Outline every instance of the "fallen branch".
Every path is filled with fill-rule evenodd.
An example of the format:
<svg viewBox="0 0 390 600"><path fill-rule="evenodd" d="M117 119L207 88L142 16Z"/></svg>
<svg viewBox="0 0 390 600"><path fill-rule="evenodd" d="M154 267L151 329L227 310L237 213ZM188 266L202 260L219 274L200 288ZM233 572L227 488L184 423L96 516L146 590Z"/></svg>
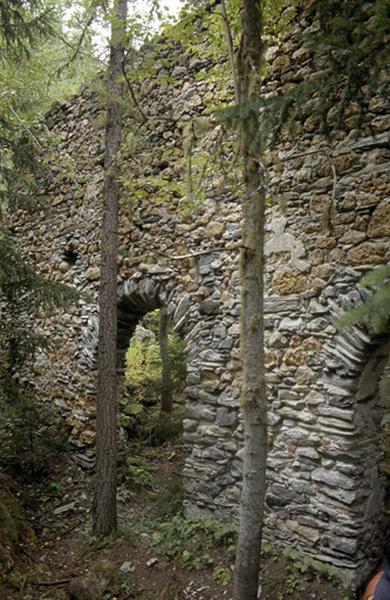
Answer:
<svg viewBox="0 0 390 600"><path fill-rule="evenodd" d="M270 164L274 164L278 162L285 162L296 159L297 158L304 157L319 153L319 149L314 149L316 150L311 150L298 153L283 157L279 157L275 160L270 162Z"/></svg>
<svg viewBox="0 0 390 600"><path fill-rule="evenodd" d="M20 547L20 551L24 554L29 558L30 563L32 563L34 560L33 556L24 548L22 547Z"/></svg>
<svg viewBox="0 0 390 600"><path fill-rule="evenodd" d="M19 591L20 593L20 597L24 597L22 596L28 577L28 575L25 575L22 580L22 583Z"/></svg>
<svg viewBox="0 0 390 600"><path fill-rule="evenodd" d="M71 581L71 577L67 579L58 580L48 581L36 582L32 582L31 581L32 585L39 586L52 586L63 585L67 584Z"/></svg>
<svg viewBox="0 0 390 600"><path fill-rule="evenodd" d="M67 535L73 531L79 526L84 523L84 520L80 520L82 521L78 521L74 524L58 535L60 535L60 537L63 537Z"/></svg>
<svg viewBox="0 0 390 600"><path fill-rule="evenodd" d="M205 250L178 256L176 255L172 255L159 251L155 253L170 259L171 260L183 260L188 259L199 256L209 254L211 254L215 252L219 252L225 250L224 248L215 248L213 249Z"/></svg>

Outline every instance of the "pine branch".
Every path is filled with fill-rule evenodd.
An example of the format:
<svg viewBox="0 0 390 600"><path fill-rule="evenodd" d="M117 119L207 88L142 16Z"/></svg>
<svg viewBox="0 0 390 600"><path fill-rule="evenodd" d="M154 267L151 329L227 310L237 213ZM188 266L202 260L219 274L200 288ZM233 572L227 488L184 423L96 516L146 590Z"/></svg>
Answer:
<svg viewBox="0 0 390 600"><path fill-rule="evenodd" d="M55 77L59 78L64 71L71 66L71 65L78 57L81 52L82 45L84 41L88 31L91 25L96 17L96 8L90 15L84 25L81 33L75 46L72 54L68 60L60 67L54 72L50 79L52 79Z"/></svg>

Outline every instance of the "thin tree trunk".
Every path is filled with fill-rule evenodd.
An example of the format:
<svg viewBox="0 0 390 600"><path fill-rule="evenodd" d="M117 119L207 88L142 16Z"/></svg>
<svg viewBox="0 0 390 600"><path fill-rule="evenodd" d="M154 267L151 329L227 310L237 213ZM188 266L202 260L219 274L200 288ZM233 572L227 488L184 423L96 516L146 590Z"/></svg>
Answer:
<svg viewBox="0 0 390 600"><path fill-rule="evenodd" d="M105 138L104 189L104 200L101 242L101 272L99 306L98 373L97 384L96 445L96 480L93 507L93 532L100 535L106 534L117 526L116 501L117 423L117 279L118 199L119 189L117 175L116 158L121 139L122 119L121 109L122 89L121 77L123 69L124 52L123 41L127 11L127 0L115 0L111 29L110 56L108 80L108 103Z"/></svg>
<svg viewBox="0 0 390 600"><path fill-rule="evenodd" d="M162 382L161 405L161 412L167 413L172 411L172 380L170 359L169 355L168 334L168 330L169 320L166 307L162 307L160 310L159 333L159 338L160 352L162 364Z"/></svg>
<svg viewBox="0 0 390 600"><path fill-rule="evenodd" d="M240 526L235 568L234 600L257 600L260 564L261 539L263 519L267 449L267 411L264 364L263 274L264 270L263 244L264 240L265 196L264 173L261 160L262 149L260 137L258 109L249 103L260 96L262 53L262 0L242 0L242 35L239 58L238 71L240 102L248 104L249 110L240 125L240 138L242 151L245 192L242 210L242 243L240 269L241 273L241 357L243 374L242 391L242 408L244 416L245 444L242 493L240 507Z"/></svg>

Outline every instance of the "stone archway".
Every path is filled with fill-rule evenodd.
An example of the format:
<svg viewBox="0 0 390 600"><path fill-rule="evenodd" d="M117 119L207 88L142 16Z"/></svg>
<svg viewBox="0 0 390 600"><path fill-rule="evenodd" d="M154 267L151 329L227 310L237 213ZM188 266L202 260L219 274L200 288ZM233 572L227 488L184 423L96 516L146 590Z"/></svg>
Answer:
<svg viewBox="0 0 390 600"><path fill-rule="evenodd" d="M329 533L322 538L322 542L333 557L333 564L340 567L347 581L352 581L355 587L365 581L382 557L384 514L384 482L379 470L382 453L381 445L383 408L380 398L380 387L385 366L389 360L390 346L389 336L371 337L363 326L355 325L339 331L321 352L324 371L318 383L323 390L322 402L318 408L318 423L321 427L320 444L317 449L322 459L321 465L310 474L316 486L311 500L322 519L329 517ZM340 301L344 309L361 301L360 292L355 288ZM334 301L329 301L330 311L333 322L340 313L340 305Z"/></svg>
<svg viewBox="0 0 390 600"><path fill-rule="evenodd" d="M189 293L176 283L169 270L161 269L159 274L137 272L118 287L118 365L121 373L124 357L137 324L149 311L166 306L175 331L184 339L186 368L185 409L183 441L186 458L183 472L185 496L185 510L188 515L198 513L213 514L222 519L229 519L237 510L240 491L240 475L241 459L237 454L241 432L238 409L239 399L239 388L231 385L231 378L228 374L229 363L237 353L238 337L238 327L231 316L226 317L220 302L211 298L200 300L197 294ZM96 378L96 358L98 331L97 305L85 305L85 326L81 336L79 356L84 369L88 370L90 382ZM93 459L91 448L81 448L76 458L85 467L85 458Z"/></svg>
<svg viewBox="0 0 390 600"><path fill-rule="evenodd" d="M228 387L228 381L221 383L221 376L226 370L235 341L227 335L226 327L223 323L224 315L216 310L216 303L211 300L201 302L176 286L173 280L168 277L163 279L135 276L120 287L118 293L118 350L122 357L127 348L132 334L138 321L148 312L165 305L172 320L174 329L184 339L187 376L185 394L186 399L183 437L186 456L184 471L185 507L186 513L212 512L226 519L234 502L225 494L227 487L237 483L239 472L236 466L236 478L230 474L232 456L236 451L236 444L230 440L238 424L237 407Z"/></svg>
<svg viewBox="0 0 390 600"><path fill-rule="evenodd" d="M120 369L123 364L124 357L137 324L147 313L161 307L165 304L166 294L160 296L161 285L157 282L151 279L145 279L137 282L130 280L121 285L118 290L117 313L117 336L118 366Z"/></svg>

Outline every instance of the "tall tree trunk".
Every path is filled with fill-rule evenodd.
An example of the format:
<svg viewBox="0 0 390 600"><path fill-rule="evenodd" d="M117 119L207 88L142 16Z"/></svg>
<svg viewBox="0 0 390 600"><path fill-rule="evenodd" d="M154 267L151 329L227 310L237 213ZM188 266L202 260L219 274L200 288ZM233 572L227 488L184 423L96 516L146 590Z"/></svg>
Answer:
<svg viewBox="0 0 390 600"><path fill-rule="evenodd" d="M104 201L101 240L101 272L99 306L98 373L97 384L96 445L96 480L93 507L93 532L100 535L106 534L117 526L116 500L117 424L117 281L118 197L119 191L116 160L121 138L122 122L121 102L122 98L122 77L124 57L124 35L127 12L127 0L115 0L112 19L108 81L108 102L105 137L104 188Z"/></svg>
<svg viewBox="0 0 390 600"><path fill-rule="evenodd" d="M263 7L262 0L242 0L242 36L238 64L240 103L246 103L249 109L240 124L240 138L242 151L245 192L242 208L242 243L240 269L241 275L241 357L243 374L242 391L242 408L244 416L245 444L242 493L240 508L240 526L235 568L235 600L257 600L258 589L265 483L267 448L267 410L264 365L263 271L264 267L263 243L264 239L265 197L264 172L262 164L262 146L260 137L258 108L249 104L260 96L262 55L262 21Z"/></svg>
<svg viewBox="0 0 390 600"><path fill-rule="evenodd" d="M168 339L168 331L169 319L166 307L162 307L160 310L159 333L159 338L160 352L162 364L162 382L161 405L161 412L166 413L172 411L172 379Z"/></svg>

